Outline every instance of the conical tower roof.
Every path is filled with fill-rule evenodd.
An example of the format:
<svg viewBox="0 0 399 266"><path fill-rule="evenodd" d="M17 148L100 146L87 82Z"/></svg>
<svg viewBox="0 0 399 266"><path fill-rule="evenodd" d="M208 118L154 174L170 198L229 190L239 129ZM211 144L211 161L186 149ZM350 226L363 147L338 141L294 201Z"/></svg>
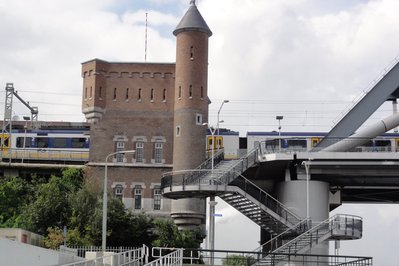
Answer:
<svg viewBox="0 0 399 266"><path fill-rule="evenodd" d="M189 8L179 23L173 33L175 36L181 32L186 31L199 31L207 33L209 37L210 35L211 37L212 33L207 24L198 10L194 0L190 0L190 6Z"/></svg>

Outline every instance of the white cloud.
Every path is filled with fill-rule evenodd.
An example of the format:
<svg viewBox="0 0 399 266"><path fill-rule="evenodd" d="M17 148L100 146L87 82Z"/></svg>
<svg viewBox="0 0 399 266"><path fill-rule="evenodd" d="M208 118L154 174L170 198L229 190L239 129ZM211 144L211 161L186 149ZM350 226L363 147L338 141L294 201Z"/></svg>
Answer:
<svg viewBox="0 0 399 266"><path fill-rule="evenodd" d="M277 129L276 115L284 115L281 128L286 131L325 131L331 128L333 119L369 84L398 53L399 41L399 18L397 14L399 2L395 0L340 0L330 1L308 0L200 0L198 5L201 12L214 34L210 39L209 71L210 111L211 124L216 122L216 113L222 99L229 99L231 103L224 105L221 115L225 126L240 131L243 135L247 131L268 131ZM113 61L144 61L144 11L148 6L131 11L125 1L111 0L40 0L36 1L16 0L10 1L0 0L0 87L5 86L6 82L13 82L24 99L39 107L39 119L52 120L83 121L81 110L81 62L95 58ZM160 8L149 10L148 47L148 61L173 62L175 57L175 38L171 32L184 11L188 5L188 0L152 0L147 2ZM365 250L376 247L379 265L387 265L393 261L398 261L394 244L398 237L394 231L398 218L389 214L396 212L396 206L386 208L382 205L363 208L366 229L364 239L355 242L350 249L361 247ZM224 218L219 220L217 225L227 229L223 235L233 236L232 232L240 232L229 225L246 226L254 237L250 245L258 240L257 228L227 209ZM383 117L392 112L389 105L384 105L375 117ZM16 102L14 112L19 116L25 115L29 112ZM162 10L165 4L178 6L173 12ZM112 11L121 2L126 4L126 10ZM0 111L4 106L4 93L0 93ZM226 248L231 248L228 244L238 240L226 240ZM378 246L372 243L382 244L383 248L377 250ZM385 264L381 262L385 257L389 258Z"/></svg>

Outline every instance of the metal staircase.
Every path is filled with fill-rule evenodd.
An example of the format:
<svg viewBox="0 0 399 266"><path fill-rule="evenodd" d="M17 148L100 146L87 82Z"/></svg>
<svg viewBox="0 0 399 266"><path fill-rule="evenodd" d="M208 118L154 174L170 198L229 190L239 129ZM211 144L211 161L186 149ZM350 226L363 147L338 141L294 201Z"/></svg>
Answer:
<svg viewBox="0 0 399 266"><path fill-rule="evenodd" d="M303 254L308 251L313 247L327 240L335 239L336 240L360 239L362 236L362 218L358 216L338 214L318 224L302 234L291 240L284 243L285 236L289 231L283 233L275 237L255 251L264 251L265 247L270 247L270 252L266 256L257 261L256 265L263 265L267 266L272 265L280 265L281 263L292 262L297 254ZM307 223L311 221L303 221Z"/></svg>
<svg viewBox="0 0 399 266"><path fill-rule="evenodd" d="M261 251L269 251L268 255L258 261L258 265L277 265L281 262L289 260L291 256L304 253L319 243L329 239L356 239L361 237L362 227L361 217L337 215L313 227L311 221L299 217L293 213L286 207L266 192L247 179L242 175L245 171L257 164L258 150L257 148L238 160L230 161L219 160L215 165L214 169L209 169L209 160L196 169L192 170L165 173L160 181L164 197L175 199L190 197L218 196L274 236L271 240L261 247Z"/></svg>
<svg viewBox="0 0 399 266"><path fill-rule="evenodd" d="M301 218L297 216L270 195L244 177L242 173L257 163L258 150L257 148L238 160L228 161L220 161L212 171L201 166L197 169L186 171L180 171L165 173L161 181L161 186L165 197L175 199L189 197L202 197L210 195L218 196L270 233L276 235L292 228L291 235L296 236L307 229L306 224L301 223ZM295 227L298 223L302 227ZM207 162L202 165L207 165Z"/></svg>

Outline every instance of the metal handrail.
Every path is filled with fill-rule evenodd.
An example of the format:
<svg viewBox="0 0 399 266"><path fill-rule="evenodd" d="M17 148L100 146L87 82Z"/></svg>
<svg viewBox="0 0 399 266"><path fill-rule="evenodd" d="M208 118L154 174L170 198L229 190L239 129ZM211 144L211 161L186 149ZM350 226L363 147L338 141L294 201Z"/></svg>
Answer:
<svg viewBox="0 0 399 266"><path fill-rule="evenodd" d="M148 249L144 244L143 247L132 250L120 252L120 253L109 254L89 260L87 260L71 263L61 265L64 266L75 266L98 265L103 265L105 261L106 263L113 262L117 265L121 266L126 265L141 265L147 261L147 257Z"/></svg>
<svg viewBox="0 0 399 266"><path fill-rule="evenodd" d="M254 250L252 251L256 252L260 252L264 251L264 247L270 246L270 252L274 251L273 250L278 248L277 243L281 240L282 242L282 237L291 233L294 231L298 231L301 233L305 232L309 229L310 219L307 218L302 220L296 224L292 227L289 228L280 234L273 237L268 241L263 244ZM272 244L275 243L275 245ZM272 247L275 246L275 248Z"/></svg>
<svg viewBox="0 0 399 266"><path fill-rule="evenodd" d="M176 265L181 266L183 263L183 249L181 248L179 248L174 251L166 255L162 256L157 259L150 262L146 264L143 265L145 266L153 266L172 265Z"/></svg>
<svg viewBox="0 0 399 266"><path fill-rule="evenodd" d="M251 196L266 207L274 212L287 221L294 225L301 222L303 219L291 211L282 203L252 182L240 174L236 173L238 176L234 180L234 182L229 180L227 181L222 179L220 183L225 183L234 185L238 187ZM240 183L241 179L244 183ZM231 172L226 173L230 174Z"/></svg>
<svg viewBox="0 0 399 266"><path fill-rule="evenodd" d="M277 252L283 248L292 244L300 240L305 236L309 236L310 235L312 239L318 239L318 237L322 237L318 234L321 232L322 234L323 232L327 233L331 232L335 229L341 229L341 224L338 222L342 221L341 218L343 217L345 218L345 222L344 227L346 230L348 227L348 218L347 220L348 216L352 222L352 223L349 224L351 225L353 230L357 229L361 232L362 228L355 228L355 221L356 221L361 224L362 218L362 217L354 215L340 214L336 214L315 226L311 228L310 229L299 236L288 242L277 249L273 251ZM317 238L313 238L313 233L316 233Z"/></svg>
<svg viewBox="0 0 399 266"><path fill-rule="evenodd" d="M213 177L219 171L216 169L209 171L209 168L200 168L201 166L197 168L192 170L183 170L177 171L167 172L162 175L161 182L161 189L168 187L172 188L172 186L181 186L199 184L201 183L201 179L207 177L210 171ZM239 159L236 164L235 164L227 170L219 173L225 173L231 171L239 172L242 173L247 169L255 164L257 160L258 149L254 149L244 156Z"/></svg>

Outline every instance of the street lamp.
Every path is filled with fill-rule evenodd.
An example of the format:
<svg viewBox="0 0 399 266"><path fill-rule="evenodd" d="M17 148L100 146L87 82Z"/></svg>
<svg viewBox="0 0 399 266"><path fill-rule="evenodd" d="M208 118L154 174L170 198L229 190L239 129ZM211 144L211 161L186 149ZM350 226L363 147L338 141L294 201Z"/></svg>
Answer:
<svg viewBox="0 0 399 266"><path fill-rule="evenodd" d="M103 201L102 230L102 250L104 254L106 251L106 241L107 221L107 203L108 199L107 196L108 170L108 159L112 156L119 154L130 154L135 153L135 150L128 150L124 151L119 151L108 154L105 159L105 171L104 176Z"/></svg>
<svg viewBox="0 0 399 266"><path fill-rule="evenodd" d="M310 158L306 161L303 161L302 164L305 168L306 174L306 217L309 221L310 217L310 205L309 192L309 188L310 174L309 169L311 162L312 158Z"/></svg>
<svg viewBox="0 0 399 266"><path fill-rule="evenodd" d="M217 137L218 149L220 148L219 141L219 123L223 122L225 121L220 121L219 116L220 116L220 112L222 108L225 103L229 103L229 100L224 100L221 105L218 111L217 116Z"/></svg>
<svg viewBox="0 0 399 266"><path fill-rule="evenodd" d="M23 118L25 121L24 131L23 148L23 152L21 162L22 164L24 161L24 159L26 151L25 152L26 144L27 132L28 122L30 119L30 117L28 116L23 116Z"/></svg>
<svg viewBox="0 0 399 266"><path fill-rule="evenodd" d="M278 125L279 135L279 152L281 152L281 121L283 118L283 116L276 116L276 120L278 120L279 126Z"/></svg>
<svg viewBox="0 0 399 266"><path fill-rule="evenodd" d="M215 207L217 203L215 200L215 196L211 195L209 199L209 240L208 238L209 245L208 245L210 250L214 250L214 240L215 234L214 230L215 226L215 216L214 218L215 212ZM207 123L203 123L204 126L207 125L212 137L211 158L211 175L213 179L214 165L214 137L216 129L212 127ZM212 251L210 258L210 265L214 264L213 252Z"/></svg>

